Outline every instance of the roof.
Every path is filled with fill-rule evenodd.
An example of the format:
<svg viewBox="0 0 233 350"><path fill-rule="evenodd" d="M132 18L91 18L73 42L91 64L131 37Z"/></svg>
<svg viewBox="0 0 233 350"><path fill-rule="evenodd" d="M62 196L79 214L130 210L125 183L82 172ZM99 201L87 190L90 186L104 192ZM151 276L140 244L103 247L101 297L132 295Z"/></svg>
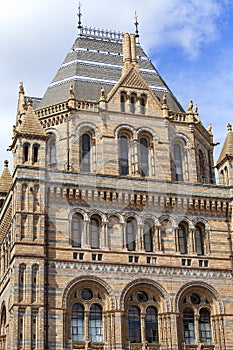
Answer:
<svg viewBox="0 0 233 350"><path fill-rule="evenodd" d="M9 189L10 190L12 183L12 176L9 170L8 166L8 162L6 159L4 163L4 168L2 174L0 178L0 192L3 193L8 193Z"/></svg>
<svg viewBox="0 0 233 350"><path fill-rule="evenodd" d="M25 113L22 117L22 118L21 124L19 123L16 131L22 134L31 135L42 136L42 137L46 136L46 134L39 120L37 115L33 109L32 106L32 100L29 99L28 101L27 110L26 108Z"/></svg>
<svg viewBox="0 0 233 350"><path fill-rule="evenodd" d="M122 73L123 56L122 49L122 33L110 32L89 28L82 28L81 34L77 38L72 47L37 107L39 109L68 100L70 86L73 85L74 92L76 99L80 100L98 102L100 96L101 86L103 86L107 95L112 89L121 77ZM178 112L183 112L183 109L155 68L152 63L139 44L137 44L137 57L140 73L156 96L161 100L164 93L166 92L169 109Z"/></svg>
<svg viewBox="0 0 233 350"><path fill-rule="evenodd" d="M230 123L226 126L228 127L228 132L223 146L219 157L217 163L217 165L221 165L219 164L224 161L224 159L230 156L233 157L233 137L232 126Z"/></svg>

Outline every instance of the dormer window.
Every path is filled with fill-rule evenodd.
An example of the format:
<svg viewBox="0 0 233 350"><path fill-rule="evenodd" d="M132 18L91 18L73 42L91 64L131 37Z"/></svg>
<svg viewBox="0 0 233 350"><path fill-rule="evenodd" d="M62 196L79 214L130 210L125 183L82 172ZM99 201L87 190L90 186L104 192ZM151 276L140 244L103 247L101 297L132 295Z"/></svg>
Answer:
<svg viewBox="0 0 233 350"><path fill-rule="evenodd" d="M30 146L27 142L25 145L24 143L23 150L23 162L28 162L29 158L29 146Z"/></svg>
<svg viewBox="0 0 233 350"><path fill-rule="evenodd" d="M126 93L124 92L122 92L120 97L121 105L121 111L122 113L126 112Z"/></svg>
<svg viewBox="0 0 233 350"><path fill-rule="evenodd" d="M131 113L135 113L136 111L136 97L133 93L133 95L131 95L130 100L130 111Z"/></svg>
<svg viewBox="0 0 233 350"><path fill-rule="evenodd" d="M39 149L39 145L34 145L33 148L33 163L37 163L38 161Z"/></svg>

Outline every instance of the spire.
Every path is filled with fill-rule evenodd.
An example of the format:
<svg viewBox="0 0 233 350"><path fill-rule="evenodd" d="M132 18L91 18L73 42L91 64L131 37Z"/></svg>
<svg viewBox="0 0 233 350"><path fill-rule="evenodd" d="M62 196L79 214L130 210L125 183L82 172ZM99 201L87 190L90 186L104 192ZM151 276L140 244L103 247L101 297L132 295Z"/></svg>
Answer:
<svg viewBox="0 0 233 350"><path fill-rule="evenodd" d="M139 16L135 10L135 21L134 25L135 23L135 29L136 27L135 33L136 43L139 44L139 32L138 28L139 24L138 19Z"/></svg>
<svg viewBox="0 0 233 350"><path fill-rule="evenodd" d="M77 13L78 17L78 20L79 18L78 23L78 27L77 27L79 31L79 34L81 34L82 25L81 20L82 15L81 10L81 6L82 6L81 2L79 2L78 11L78 15Z"/></svg>
<svg viewBox="0 0 233 350"><path fill-rule="evenodd" d="M217 166L226 159L230 157L233 158L233 136L232 125L233 124L229 123L227 125L227 130L228 130L226 138L220 154L219 158L217 162Z"/></svg>
<svg viewBox="0 0 233 350"><path fill-rule="evenodd" d="M8 166L8 162L6 159L4 162L4 168L2 174L0 178L0 193L8 193L9 189L10 190L12 183L12 176L9 170Z"/></svg>
<svg viewBox="0 0 233 350"><path fill-rule="evenodd" d="M25 112L25 94L24 89L23 82L20 82L19 85L18 101L17 112L16 121L16 125L21 122L21 117Z"/></svg>

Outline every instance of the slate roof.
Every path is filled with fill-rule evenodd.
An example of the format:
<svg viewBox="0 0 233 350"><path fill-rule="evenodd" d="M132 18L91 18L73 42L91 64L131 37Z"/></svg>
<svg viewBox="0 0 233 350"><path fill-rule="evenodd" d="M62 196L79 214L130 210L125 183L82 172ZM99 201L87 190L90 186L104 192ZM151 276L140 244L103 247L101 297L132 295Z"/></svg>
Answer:
<svg viewBox="0 0 233 350"><path fill-rule="evenodd" d="M69 88L72 83L75 95L78 100L91 101L95 102L99 101L100 96L101 86L104 86L106 94L107 95L121 77L123 57L122 52L122 36L117 36L117 38L107 38L106 32L91 29L88 31L82 33L84 34L79 35L47 90L45 94L37 107L38 109L68 100L69 98ZM149 59L139 44L137 44L137 57L141 74L157 97L161 100L164 93L166 93L169 108L175 112L183 112L183 109L178 102Z"/></svg>
<svg viewBox="0 0 233 350"><path fill-rule="evenodd" d="M228 124L228 132L223 146L219 157L217 163L218 166L227 156L233 157L233 133L232 128L230 124Z"/></svg>

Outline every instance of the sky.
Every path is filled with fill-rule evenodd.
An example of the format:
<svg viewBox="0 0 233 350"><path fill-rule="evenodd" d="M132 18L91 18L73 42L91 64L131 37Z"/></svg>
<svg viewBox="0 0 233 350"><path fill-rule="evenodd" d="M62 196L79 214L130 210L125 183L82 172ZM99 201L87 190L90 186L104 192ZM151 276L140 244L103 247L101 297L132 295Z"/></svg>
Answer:
<svg viewBox="0 0 233 350"><path fill-rule="evenodd" d="M137 10L139 24L140 38L140 43L167 84L186 110L190 100L198 105L200 118L206 128L210 122L213 127L214 141L222 143L216 147L215 156L216 161L223 144L227 131L226 124L233 121L233 0L90 0L82 0L82 25L87 26L133 33L135 29L134 24L135 20L134 15ZM12 168L11 153L6 151L11 142L12 132L12 127L15 121L19 82L23 81L26 95L36 97L42 97L71 47L77 35L77 16L78 0L0 0L0 7L0 171L2 170L4 159L8 159Z"/></svg>

